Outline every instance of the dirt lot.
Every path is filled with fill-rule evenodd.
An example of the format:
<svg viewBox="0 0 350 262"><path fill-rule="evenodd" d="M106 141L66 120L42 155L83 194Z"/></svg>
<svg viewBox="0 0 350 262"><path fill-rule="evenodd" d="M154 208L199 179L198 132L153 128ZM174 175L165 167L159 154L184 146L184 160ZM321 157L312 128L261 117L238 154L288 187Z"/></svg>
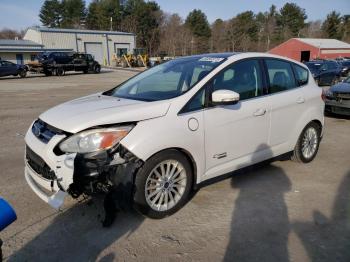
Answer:
<svg viewBox="0 0 350 262"><path fill-rule="evenodd" d="M17 211L18 220L12 225L0 234L5 243L3 247L5 259L11 261L123 261L128 260L156 261L160 260L245 261L350 261L350 119L330 117L326 118L326 131L316 160L306 166L289 161L278 161L262 167L234 174L229 178L201 189L184 208L171 217L161 220L150 220L132 212L123 212L119 214L114 225L108 229L102 228L100 222L103 215L101 200L76 202L69 199L61 212L56 212L36 196L26 184L23 174L23 153L24 145L23 136L30 124L41 112L63 101L110 88L135 74L127 71L103 72L98 75L73 75L62 77L32 77L25 79L0 79L0 195L9 201Z"/></svg>

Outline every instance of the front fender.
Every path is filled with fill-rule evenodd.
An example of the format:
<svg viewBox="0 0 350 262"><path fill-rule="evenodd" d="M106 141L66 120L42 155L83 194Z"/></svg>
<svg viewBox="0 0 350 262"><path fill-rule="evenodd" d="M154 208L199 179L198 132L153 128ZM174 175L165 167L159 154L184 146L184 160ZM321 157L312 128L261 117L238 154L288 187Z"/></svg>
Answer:
<svg viewBox="0 0 350 262"><path fill-rule="evenodd" d="M173 148L178 148L187 152L195 163L196 169L197 184L201 181L202 174L204 174L205 168L204 134L203 113L202 111L194 113L181 115L174 117L166 116L154 119L147 120L139 122L134 128L120 143L141 160L146 161L155 154L166 149ZM198 129L195 131L191 131L188 126L188 120L194 117L198 122Z"/></svg>

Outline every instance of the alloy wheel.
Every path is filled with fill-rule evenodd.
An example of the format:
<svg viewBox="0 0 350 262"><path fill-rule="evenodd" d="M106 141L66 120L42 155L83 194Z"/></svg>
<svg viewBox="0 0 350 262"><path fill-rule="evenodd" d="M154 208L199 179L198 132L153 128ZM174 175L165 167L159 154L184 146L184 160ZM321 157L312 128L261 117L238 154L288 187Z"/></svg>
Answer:
<svg viewBox="0 0 350 262"><path fill-rule="evenodd" d="M175 160L165 160L157 165L150 173L146 180L145 189L145 194L146 200L148 204L153 210L160 211L166 211L172 208L179 202L183 195L185 191L187 180L187 176L186 171L184 167L179 161Z"/></svg>
<svg viewBox="0 0 350 262"><path fill-rule="evenodd" d="M316 151L317 150L318 138L317 130L313 127L309 127L306 131L305 129L304 135L302 141L302 153L305 158L308 159L312 158Z"/></svg>

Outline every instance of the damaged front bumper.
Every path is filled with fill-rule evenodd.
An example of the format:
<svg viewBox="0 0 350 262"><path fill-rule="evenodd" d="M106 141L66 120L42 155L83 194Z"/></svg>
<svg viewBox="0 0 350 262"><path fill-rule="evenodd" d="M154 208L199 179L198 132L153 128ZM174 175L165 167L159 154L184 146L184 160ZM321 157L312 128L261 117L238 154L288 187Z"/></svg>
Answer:
<svg viewBox="0 0 350 262"><path fill-rule="evenodd" d="M44 201L54 208L59 209L64 202L65 197L69 194L74 198L78 198L81 194L106 193L111 189L126 181L132 182L133 176L138 168L142 165L142 161L137 158L123 147L119 145L112 150L101 152L97 154L71 154L57 153L56 147L63 139L67 137L65 134L54 134L47 143L41 141L33 132L31 127L25 137L26 146L25 161L25 178L28 184L35 193ZM131 190L129 185L128 190Z"/></svg>

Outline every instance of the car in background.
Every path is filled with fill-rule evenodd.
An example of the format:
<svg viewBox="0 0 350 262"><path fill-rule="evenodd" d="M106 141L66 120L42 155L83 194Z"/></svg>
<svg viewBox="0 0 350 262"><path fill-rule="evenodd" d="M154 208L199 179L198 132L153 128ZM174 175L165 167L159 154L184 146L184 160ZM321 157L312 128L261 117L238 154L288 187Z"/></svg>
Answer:
<svg viewBox="0 0 350 262"><path fill-rule="evenodd" d="M330 88L329 90L325 92L325 108L326 112L338 114L346 115L350 116L350 77L348 77L340 83L337 84L331 87Z"/></svg>
<svg viewBox="0 0 350 262"><path fill-rule="evenodd" d="M16 64L12 62L4 60L0 60L0 77L7 76L11 76L11 75L15 76L19 76L22 78L26 77L27 71L27 69L25 65L22 65Z"/></svg>
<svg viewBox="0 0 350 262"><path fill-rule="evenodd" d="M345 59L343 60L339 60L338 62L342 68L341 76L346 77L350 76L350 61L349 59Z"/></svg>
<svg viewBox="0 0 350 262"><path fill-rule="evenodd" d="M342 69L341 65L337 62L332 60L317 60L313 61L309 61L304 64L308 67L312 74L316 82L319 86L328 85L333 85L340 81L342 73Z"/></svg>

